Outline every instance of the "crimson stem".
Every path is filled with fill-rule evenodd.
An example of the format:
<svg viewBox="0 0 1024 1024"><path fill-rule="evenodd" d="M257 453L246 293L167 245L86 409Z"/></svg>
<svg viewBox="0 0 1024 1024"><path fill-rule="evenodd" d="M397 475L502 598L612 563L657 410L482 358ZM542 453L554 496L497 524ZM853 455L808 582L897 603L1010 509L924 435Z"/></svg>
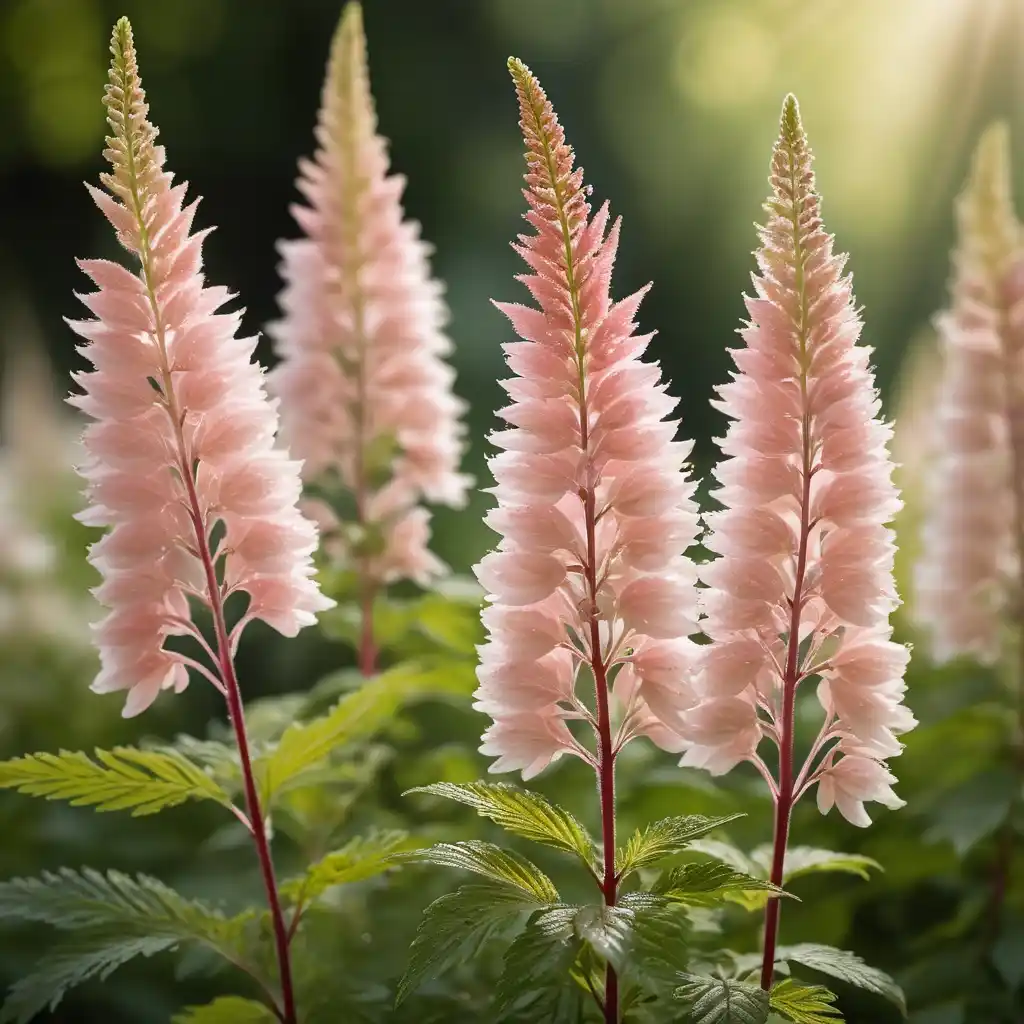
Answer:
<svg viewBox="0 0 1024 1024"><path fill-rule="evenodd" d="M280 900L269 841L254 773L244 716L243 702L232 656L221 590L191 473L184 473L184 478L191 507L191 516L196 534L198 551L204 567L214 623L216 648L222 680L225 684L227 705L241 764L247 810L270 911L281 985L282 1007L278 1014L282 1024L297 1024L297 1017L289 945L289 935Z"/></svg>

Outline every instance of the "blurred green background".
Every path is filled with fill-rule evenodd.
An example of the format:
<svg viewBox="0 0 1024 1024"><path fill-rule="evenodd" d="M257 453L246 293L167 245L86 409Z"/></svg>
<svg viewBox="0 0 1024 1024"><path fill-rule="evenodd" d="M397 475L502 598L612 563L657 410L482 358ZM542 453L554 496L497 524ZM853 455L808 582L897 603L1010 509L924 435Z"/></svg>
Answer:
<svg viewBox="0 0 1024 1024"><path fill-rule="evenodd" d="M1009 118L1019 153L1024 92L1024 3L1008 0L364 0L365 18L381 131L390 139L394 169L409 178L405 207L436 247L435 271L447 283L460 392L472 401L470 467L486 486L485 436L502 401L500 345L512 332L488 298L523 300L519 261L507 244L521 228L521 147L505 57L514 53L532 66L554 102L598 203L608 197L625 220L614 288L619 297L653 280L639 323L659 332L652 349L680 397L685 433L695 438L698 473L707 473L723 423L707 401L730 367L726 352L741 316L780 103L787 90L797 93L815 152L826 222L849 259L890 416L907 347L943 303L953 225L951 205L978 133L992 117ZM220 710L210 688L194 685L183 699L163 701L140 722L120 722L118 697L96 698L85 690L94 670L87 633L85 533L69 521L78 500L63 472L74 457L55 405L81 362L61 317L85 315L72 293L87 286L73 258L117 255L110 230L81 185L102 171L103 90L110 25L121 13L131 17L152 112L173 171L204 198L197 224L219 226L205 247L208 277L239 292L248 331L259 332L276 314L276 239L297 234L289 213L297 157L309 153L327 47L341 7L326 0L0 0L0 331L3 371L0 433L0 754L133 741L143 734L197 730ZM912 806L865 835L803 807L804 841L864 850L887 861L890 873L856 904L844 881L823 904L802 908L810 939L844 942L893 971L919 958L923 928L937 928L938 975L957 961L946 949L962 892L954 850L967 850L986 829L960 810L936 826L926 794L940 763L952 783L969 774L954 745L988 744L988 733L950 729L948 715L992 694L992 679L976 672L935 674L916 658L908 703L936 722L895 766ZM0 799L0 865L5 876L71 861L185 876L209 824L201 812L183 812L167 827L93 815L5 794ZM253 628L241 652L241 673L251 694L292 690L351 659L345 646L308 636L290 643ZM766 802L733 779L719 792L691 772L682 798L678 771L665 766L640 788L623 785L624 812L634 821L682 810L757 809L744 841L767 840ZM110 1021L166 1020L177 996L128 970L116 996L85 995L55 1020L79 1021L98 1006ZM490 535L479 521L488 496L477 492L470 512L436 514L436 548L463 572L488 548ZM0 937L0 978L10 979L47 938L36 944ZM467 711L447 735L422 741L424 751L459 737L470 745L484 721ZM921 1023L958 1024L955 994ZM51 383L30 358L44 352L56 375ZM569 793L588 783L572 770L559 785ZM934 843L912 847L927 827Z"/></svg>

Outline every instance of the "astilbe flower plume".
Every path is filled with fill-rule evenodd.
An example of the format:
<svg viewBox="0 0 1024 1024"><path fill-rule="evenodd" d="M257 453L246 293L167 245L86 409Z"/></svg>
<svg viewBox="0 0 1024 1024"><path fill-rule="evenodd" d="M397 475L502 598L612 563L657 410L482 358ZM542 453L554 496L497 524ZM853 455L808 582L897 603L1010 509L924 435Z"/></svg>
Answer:
<svg viewBox="0 0 1024 1024"><path fill-rule="evenodd" d="M998 124L987 131L978 146L970 179L957 204L959 243L953 258L952 307L936 318L942 357L942 377L932 417L931 456L926 477L928 496L916 582L914 617L930 631L932 654L941 662L958 655L972 655L983 661L996 661L1008 620L1022 605L1021 556L1024 548L1024 321L1024 251L1011 197L1007 130Z"/></svg>
<svg viewBox="0 0 1024 1024"><path fill-rule="evenodd" d="M428 550L430 517L423 500L460 508L471 479L457 472L463 449L461 415L465 404L451 392L455 373L443 359L452 346L443 329L446 318L440 284L430 277L427 246L416 223L404 220L401 199L405 178L389 174L386 141L379 135L369 80L360 6L348 3L333 42L316 133L318 148L313 160L301 160L298 186L309 204L291 208L306 237L280 243L284 287L279 300L285 317L270 328L282 360L271 376L271 387L280 398L284 437L295 455L304 459L303 474L330 498L340 488L353 506L346 522L337 502L316 502L326 542L357 570L368 602L379 585L407 577L422 584L446 571L444 565Z"/></svg>
<svg viewBox="0 0 1024 1024"><path fill-rule="evenodd" d="M236 337L240 313L216 313L231 297L225 288L205 285L200 257L206 231L191 232L196 204L184 205L185 185L172 186L141 85L130 23L121 18L110 41L113 59L104 101L111 133L105 154L113 169L101 178L106 190L88 189L136 264L133 270L103 259L79 262L100 290L79 297L97 318L70 324L88 343L80 349L95 369L73 375L83 392L68 400L94 420L84 431L85 462L81 468L90 505L81 518L90 525L110 528L88 556L104 578L95 595L111 612L94 628L102 668L92 688L98 691L128 690L125 715L140 713L165 688L183 689L191 667L205 675L225 695L238 744L249 814L247 822L257 845L271 908L281 973L284 1022L295 1023L285 928L277 895L266 832L252 769L233 654L245 623L259 618L289 637L314 621L314 613L330 606L312 577L317 530L296 508L301 488L298 463L274 446L278 414L265 392L262 367L251 361L256 339ZM210 658L210 666L164 646L169 636L190 636ZM211 646L191 619L189 599L208 607L215 637ZM248 609L229 631L224 604L236 592L248 595Z"/></svg>
<svg viewBox="0 0 1024 1024"><path fill-rule="evenodd" d="M129 29L113 43L115 62L105 99L112 136L106 142L113 173L101 175L108 192L87 186L124 246L139 262L135 272L103 259L78 262L100 290L79 296L97 318L69 323L89 343L79 348L95 369L73 374L83 393L68 400L95 421L85 429L83 473L91 506L80 516L87 524L111 529L90 551L90 560L104 578L95 595L112 610L95 629L103 667L92 688L100 692L127 690L126 716L143 711L164 687L180 690L187 684L189 659L162 646L168 635L199 635L188 610L190 596L217 611L231 593L245 592L250 606L230 636L217 637L224 655L229 655L245 622L259 618L289 637L314 620L314 613L329 606L311 576L317 529L295 507L300 491L298 464L274 446L278 415L265 393L261 366L250 361L257 339L236 337L241 313L215 313L232 297L224 287L206 285L201 270L201 247L208 231L191 232L197 202L184 206L185 185L172 186L138 75ZM215 546L213 529L223 523L223 536Z"/></svg>
<svg viewBox="0 0 1024 1024"><path fill-rule="evenodd" d="M889 615L898 603L892 576L893 538L885 525L899 508L887 447L891 429L880 420L867 348L856 345L861 328L844 262L822 224L807 141L794 98L788 97L772 161L766 226L761 228L754 296L745 300L751 320L740 332L746 345L732 352L737 371L721 389L718 407L732 419L721 447L726 457L715 470L723 510L710 514L706 546L721 556L700 569L706 585L704 631L714 642L703 649L698 685L701 701L686 717L684 731L689 747L682 762L722 774L745 759L756 763L768 780L778 807L772 881L780 885L792 804L816 782L819 808L826 813L834 803L852 824L869 825L864 800L900 807L885 760L902 750L898 737L916 723L902 703L907 650L890 639ZM793 756L794 708L799 686L815 679L825 718L821 731L798 775ZM765 943L765 986L771 982L778 904L772 900ZM780 748L777 781L757 752L766 735Z"/></svg>
<svg viewBox="0 0 1024 1024"><path fill-rule="evenodd" d="M503 346L514 376L502 383L512 402L499 413L510 427L491 436L501 453L491 460L497 504L486 520L501 537L497 550L485 556L475 570L491 601L483 616L490 636L482 649L476 707L493 718L480 751L496 758L491 771L520 770L527 779L567 752L592 764L599 775L605 856L604 899L615 903L614 757L627 741L642 734L669 750L681 749L682 714L693 701L686 681L695 647L686 637L696 630L695 569L684 553L694 540L698 523L691 483L682 471L691 445L674 439L678 422L668 419L677 402L666 394L657 364L640 361L652 335L637 335L633 317L647 288L612 304L610 282L620 223L610 224L607 204L591 217L582 178L549 100L528 67L511 60L526 148L526 219L534 233L521 235L515 247L532 272L520 278L539 308L499 303L522 340ZM589 723L597 737L595 753L569 730L572 719ZM616 1013L614 973L609 967L607 1013ZM595 687L592 707L583 700L583 685Z"/></svg>

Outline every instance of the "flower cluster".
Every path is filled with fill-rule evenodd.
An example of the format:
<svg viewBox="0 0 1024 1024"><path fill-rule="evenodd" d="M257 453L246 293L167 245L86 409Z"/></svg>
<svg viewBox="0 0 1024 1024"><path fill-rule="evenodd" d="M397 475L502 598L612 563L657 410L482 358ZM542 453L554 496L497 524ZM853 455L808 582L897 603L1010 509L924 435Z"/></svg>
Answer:
<svg viewBox="0 0 1024 1024"><path fill-rule="evenodd" d="M1000 634L1016 589L1024 527L1019 510L1024 507L1024 391L1020 363L1024 340L1024 253L1010 193L1007 132L1002 125L992 127L980 143L969 182L958 203L959 245L955 254L951 308L935 319L942 350L942 374L933 417L933 459L927 478L929 493L922 538L923 558L917 569L915 615L931 631L931 651L939 661L967 653L992 662L1000 654Z"/></svg>
<svg viewBox="0 0 1024 1024"><path fill-rule="evenodd" d="M439 283L430 277L427 245L419 238L419 225L405 220L400 200L405 179L389 174L385 140L377 134L360 7L348 4L333 43L316 134L319 146L314 159L301 161L298 185L310 206L295 205L292 212L306 237L280 243L284 289L279 300L285 317L270 328L282 361L271 376L272 391L280 397L284 437L292 452L304 461L303 475L332 499L339 487L353 504L352 521L342 524L340 501L316 502L315 511L328 541L345 557L360 564L360 574L381 583L407 577L424 584L445 568L428 549L430 516L420 500L461 507L470 479L457 471L463 448L460 415L465 404L452 394L453 371L442 359L452 347L443 330L446 314Z"/></svg>
<svg viewBox="0 0 1024 1024"><path fill-rule="evenodd" d="M850 281L821 221L808 147L794 99L788 99L772 161L766 225L761 229L753 296L745 300L751 320L740 332L745 344L731 353L738 370L720 390L718 408L732 419L720 448L726 456L715 471L722 510L709 515L706 546L721 556L703 567L706 618L701 625L714 643L702 649L698 705L686 716L683 732L689 746L682 762L720 773L747 759L767 771L756 750L765 735L783 750L777 796L789 801L817 780L819 808L826 812L834 803L853 824L867 825L864 800L899 806L884 760L902 751L897 737L916 723L902 703L907 649L890 641L889 613L898 605L892 576L893 538L885 524L899 508L887 451L890 428L881 421L866 348L856 345L860 330ZM792 738L795 694L800 684L816 677L826 723L799 779L792 776Z"/></svg>
<svg viewBox="0 0 1024 1024"><path fill-rule="evenodd" d="M491 771L521 770L527 779L566 751L594 761L570 731L566 720L587 719L608 742L609 687L619 711L617 734L600 755L605 760L631 738L643 733L668 750L680 750L684 711L693 702L688 683L695 647L686 637L696 631L695 567L683 554L694 541L698 523L692 485L683 471L691 445L674 439L678 422L668 419L677 403L667 395L657 364L640 360L652 336L636 334L634 318L645 289L612 304L609 283L619 236L618 221L610 227L607 204L591 217L580 172L547 96L525 65L512 61L526 149L526 220L536 233L521 235L515 248L533 272L522 279L539 308L500 304L522 340L504 346L513 377L502 383L512 402L498 414L510 425L491 437L502 452L491 460L497 504L486 520L501 537L497 550L485 556L476 571L492 602L483 615L490 636L482 651L476 707L493 717L481 751L496 758ZM592 677L597 693L596 718L576 689L583 671Z"/></svg>
<svg viewBox="0 0 1024 1024"><path fill-rule="evenodd" d="M286 635L293 635L330 604L311 579L317 529L296 509L301 487L297 463L274 447L278 416L264 389L262 368L251 361L256 339L236 337L240 314L215 312L231 298L225 288L204 285L200 254L206 231L191 232L196 203L184 205L185 185L172 186L138 76L129 25L122 19L114 33L114 62L105 98L111 134L105 151L113 170L101 178L108 191L90 187L92 197L114 227L123 246L138 259L135 272L103 259L79 261L99 290L79 296L96 318L70 323L87 342L80 350L94 369L74 375L83 392L68 400L93 419L84 436L88 508L80 517L89 525L111 528L90 550L90 560L104 577L95 594L111 611L94 629L102 665L92 688L99 692L128 690L125 716L143 711L163 688L183 689L192 660L163 646L168 635L189 635L204 643L191 619L189 598L208 604L220 618L217 657L227 657L245 621L261 619ZM223 602L235 591L248 594L248 608L229 639L222 620Z"/></svg>

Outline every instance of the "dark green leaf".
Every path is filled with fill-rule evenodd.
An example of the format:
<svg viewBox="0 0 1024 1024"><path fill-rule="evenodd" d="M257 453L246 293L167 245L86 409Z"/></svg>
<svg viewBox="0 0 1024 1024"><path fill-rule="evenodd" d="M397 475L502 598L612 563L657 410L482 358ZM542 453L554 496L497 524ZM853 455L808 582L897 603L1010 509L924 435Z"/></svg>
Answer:
<svg viewBox="0 0 1024 1024"><path fill-rule="evenodd" d="M583 944L574 930L575 907L556 906L536 913L506 951L503 970L496 989L494 1010L499 1014L530 1015L530 1019L547 1021L570 1017L571 1007L578 1007L580 989L569 973Z"/></svg>
<svg viewBox="0 0 1024 1024"><path fill-rule="evenodd" d="M618 851L616 858L617 870L622 878L639 869L656 863L664 858L680 853L692 843L719 827L742 816L740 813L712 819L701 815L669 817L648 825L645 829L636 831L627 842L625 848Z"/></svg>
<svg viewBox="0 0 1024 1024"><path fill-rule="evenodd" d="M632 929L635 911L627 906L609 906L599 904L579 908L574 919L574 927L577 935L603 959L621 972L632 942Z"/></svg>
<svg viewBox="0 0 1024 1024"><path fill-rule="evenodd" d="M53 1009L60 1003L67 991L93 978L105 979L121 965L139 956L148 957L176 946L180 940L172 935L121 935L112 930L82 933L50 950L34 971L20 977L12 986L0 1014L0 1024L26 1024L45 1009Z"/></svg>
<svg viewBox="0 0 1024 1024"><path fill-rule="evenodd" d="M996 831L1006 819L1020 791L1020 782L1016 774L1006 769L994 769L974 776L942 796L933 815L934 824L924 837L932 841L948 840L961 857L982 839Z"/></svg>
<svg viewBox="0 0 1024 1024"><path fill-rule="evenodd" d="M733 981L680 974L680 980L686 982L675 991L676 998L686 1004L693 1024L766 1024L769 1011L769 995L757 986Z"/></svg>
<svg viewBox="0 0 1024 1024"><path fill-rule="evenodd" d="M465 870L480 874L502 884L513 886L541 905L558 901L558 893L550 879L529 860L511 851L505 851L493 844L477 840L467 840L457 843L443 843L424 849L393 855L392 860L396 862L426 863Z"/></svg>
<svg viewBox="0 0 1024 1024"><path fill-rule="evenodd" d="M806 986L788 978L774 985L770 994L770 1003L771 1009L795 1024L833 1024L842 1020L842 1016L834 1004L836 996L823 986Z"/></svg>
<svg viewBox="0 0 1024 1024"><path fill-rule="evenodd" d="M396 1002L400 1003L424 980L437 976L463 960L473 958L490 939L507 935L511 928L519 923L525 913L537 910L541 902L517 886L491 882L467 885L434 901L426 910L410 950L409 962L398 987Z"/></svg>
<svg viewBox="0 0 1024 1024"><path fill-rule="evenodd" d="M906 1015L906 1004L902 990L887 974L868 965L855 953L813 943L779 948L777 959L799 964L883 997L895 1005Z"/></svg>
<svg viewBox="0 0 1024 1024"><path fill-rule="evenodd" d="M1002 927L999 936L993 946L991 953L993 963L1009 989L1015 992L1024 982L1024 919L1007 921Z"/></svg>
<svg viewBox="0 0 1024 1024"><path fill-rule="evenodd" d="M586 829L572 814L536 794L505 783L474 782L467 784L438 783L413 789L409 793L425 793L453 800L472 807L480 816L489 818L510 833L577 855L589 865L595 858L594 844Z"/></svg>

